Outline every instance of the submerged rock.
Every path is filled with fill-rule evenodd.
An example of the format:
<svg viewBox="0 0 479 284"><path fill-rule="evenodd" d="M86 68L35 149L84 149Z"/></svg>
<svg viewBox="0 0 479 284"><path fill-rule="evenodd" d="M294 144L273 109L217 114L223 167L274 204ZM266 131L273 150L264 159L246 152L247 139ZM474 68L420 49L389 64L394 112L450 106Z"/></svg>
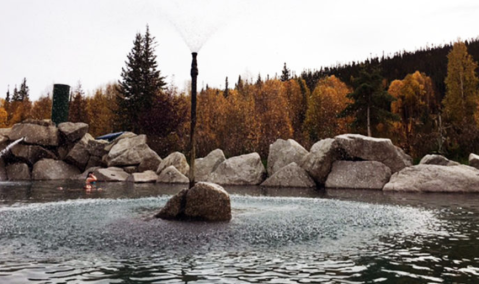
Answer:
<svg viewBox="0 0 479 284"><path fill-rule="evenodd" d="M166 219L188 219L210 221L229 221L231 218L231 204L229 194L220 186L214 183L200 182L190 189L184 189L170 199L155 217Z"/></svg>
<svg viewBox="0 0 479 284"><path fill-rule="evenodd" d="M258 153L249 154L233 157L228 159L219 165L216 170L212 173L208 179L209 182L226 185L257 185L263 182L266 175L266 171Z"/></svg>
<svg viewBox="0 0 479 284"><path fill-rule="evenodd" d="M268 175L271 176L283 167L288 165L293 162L300 165L304 157L309 153L306 149L294 140L292 139L285 140L281 139L277 139L274 143L269 146L269 151L267 165L268 165L267 170Z"/></svg>
<svg viewBox="0 0 479 284"><path fill-rule="evenodd" d="M376 189L381 190L391 177L391 171L389 167L377 161L335 161L333 165L331 172L328 176L325 185L326 188L363 189Z"/></svg>
<svg viewBox="0 0 479 284"><path fill-rule="evenodd" d="M408 167L392 175L390 182L385 185L383 189L385 191L400 191L423 192L479 192L479 170L470 166L460 165L450 167L437 165L426 165L425 164Z"/></svg>
<svg viewBox="0 0 479 284"><path fill-rule="evenodd" d="M316 187L316 185L314 181L303 168L299 167L294 161L288 165L283 167L262 183L261 186L270 187L305 187L309 188Z"/></svg>

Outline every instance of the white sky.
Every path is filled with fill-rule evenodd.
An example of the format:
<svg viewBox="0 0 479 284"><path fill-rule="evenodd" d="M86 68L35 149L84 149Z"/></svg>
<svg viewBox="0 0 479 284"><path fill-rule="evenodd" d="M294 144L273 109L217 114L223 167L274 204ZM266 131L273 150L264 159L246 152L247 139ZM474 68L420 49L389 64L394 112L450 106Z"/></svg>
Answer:
<svg viewBox="0 0 479 284"><path fill-rule="evenodd" d="M229 84L232 88L238 77L256 79L259 73L264 77L280 74L285 61L291 70L299 74L306 69L313 69L353 61L361 61L371 57L391 54L403 50L411 51L429 45L439 45L461 39L477 38L479 34L479 1L471 0L440 1L404 0L399 1L371 0L366 1L352 0L325 1L321 0L220 0L171 1L149 0L0 0L0 97L4 98L8 87L10 91L26 77L31 99L35 100L49 91L54 83L70 84L74 89L80 81L87 94L91 94L96 88L120 79L121 68L125 66L126 55L130 52L136 32L144 34L147 23L158 44L156 48L158 65L163 76L167 76L167 83L173 83L181 89L185 87L189 77L191 62L190 48L197 49L201 46L198 56L199 75L198 80L200 89L205 86L224 88L225 77L229 76Z"/></svg>

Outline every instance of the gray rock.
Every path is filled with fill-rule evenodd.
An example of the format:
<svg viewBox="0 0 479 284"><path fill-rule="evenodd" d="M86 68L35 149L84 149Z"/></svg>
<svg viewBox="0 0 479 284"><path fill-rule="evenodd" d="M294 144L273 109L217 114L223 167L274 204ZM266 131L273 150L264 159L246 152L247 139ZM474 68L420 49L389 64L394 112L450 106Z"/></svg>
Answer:
<svg viewBox="0 0 479 284"><path fill-rule="evenodd" d="M94 140L94 138L88 133L86 133L81 140L78 141L69 152L65 159L68 162L76 166L82 171L84 170L87 165L90 158L89 145L89 141Z"/></svg>
<svg viewBox="0 0 479 284"><path fill-rule="evenodd" d="M8 179L7 173L4 161L1 157L0 160L0 181L7 181Z"/></svg>
<svg viewBox="0 0 479 284"><path fill-rule="evenodd" d="M172 219L179 218L184 215L184 209L186 201L186 195L188 191L188 189L183 189L178 193L168 200L164 207L155 215L155 217L165 219Z"/></svg>
<svg viewBox="0 0 479 284"><path fill-rule="evenodd" d="M143 172L149 170L154 171L156 172L158 168L162 161L162 160L158 154L154 151L149 148L145 150L140 163L138 167L138 172Z"/></svg>
<svg viewBox="0 0 479 284"><path fill-rule="evenodd" d="M102 159L96 156L91 155L89 159L87 164L85 168L88 169L88 168L97 167L102 167L106 166L102 161Z"/></svg>
<svg viewBox="0 0 479 284"><path fill-rule="evenodd" d="M121 168L126 172L130 174L132 174L138 172L137 168L138 170L137 166L128 166Z"/></svg>
<svg viewBox="0 0 479 284"><path fill-rule="evenodd" d="M229 195L220 185L204 182L200 182L190 189L184 189L170 199L155 217L166 219L190 219L208 221L229 221L231 218L231 204Z"/></svg>
<svg viewBox="0 0 479 284"><path fill-rule="evenodd" d="M306 149L294 140L292 139L285 140L281 139L277 139L274 143L269 146L269 152L267 164L267 171L269 176L271 176L283 167L293 162L297 164L301 164L304 158L308 153Z"/></svg>
<svg viewBox="0 0 479 284"><path fill-rule="evenodd" d="M134 173L130 175L127 180L128 182L141 183L152 183L156 182L158 177L156 173L154 171L150 170L147 171L139 173Z"/></svg>
<svg viewBox="0 0 479 284"><path fill-rule="evenodd" d="M229 194L220 185L204 182L197 182L195 186L189 189L186 195L185 217L209 221L229 221L231 218L231 207Z"/></svg>
<svg viewBox="0 0 479 284"><path fill-rule="evenodd" d="M223 162L226 160L224 153L221 149L215 149L214 151L210 152L207 156L203 158L199 158L195 160L195 181L206 181L211 173Z"/></svg>
<svg viewBox="0 0 479 284"><path fill-rule="evenodd" d="M13 126L11 131L9 135L10 140L14 141L19 139L25 137L24 142L30 144L35 144L43 146L58 146L58 129L54 126L44 126L36 124L24 123L18 123Z"/></svg>
<svg viewBox="0 0 479 284"><path fill-rule="evenodd" d="M412 159L402 151L398 150L398 148L392 144L391 139L374 138L356 134L345 134L334 137L340 148L350 157L357 158L364 160L381 162L390 168L393 173L412 165Z"/></svg>
<svg viewBox="0 0 479 284"><path fill-rule="evenodd" d="M420 164L438 165L447 166L453 166L460 165L459 163L452 161L449 160L445 157L441 155L434 154L430 154L423 157L419 163Z"/></svg>
<svg viewBox="0 0 479 284"><path fill-rule="evenodd" d="M293 162L288 165L283 167L262 183L261 186L272 187L304 187L308 188L317 187L314 181L304 169L300 167L294 162Z"/></svg>
<svg viewBox="0 0 479 284"><path fill-rule="evenodd" d="M39 161L33 166L32 175L32 180L61 180L74 178L81 173L79 169L63 161L50 159L44 159Z"/></svg>
<svg viewBox="0 0 479 284"><path fill-rule="evenodd" d="M158 176L157 182L160 183L189 183L189 178L184 175L180 172L173 166L169 166L161 172Z"/></svg>
<svg viewBox="0 0 479 284"><path fill-rule="evenodd" d="M84 137L85 134L87 134L89 127L89 125L85 123L80 122L76 123L70 122L63 122L58 125L58 129L61 134L63 134L63 135L68 142L73 143Z"/></svg>
<svg viewBox="0 0 479 284"><path fill-rule="evenodd" d="M325 185L326 188L335 188L358 189L376 189L381 190L391 177L391 172L390 168L380 162L374 161L335 161L333 165L331 172L328 176Z"/></svg>
<svg viewBox="0 0 479 284"><path fill-rule="evenodd" d="M189 170L190 168L187 162L185 155L179 152L174 152L169 155L164 159L162 161L158 167L158 168L156 172L159 174L166 168L170 166L174 166L176 169L184 175L187 176L189 175Z"/></svg>
<svg viewBox="0 0 479 284"><path fill-rule="evenodd" d="M126 181L130 174L129 174L122 169L117 167L110 167L106 168L101 168L95 171L94 172L95 176L97 177L98 181L114 182L121 181Z"/></svg>
<svg viewBox="0 0 479 284"><path fill-rule="evenodd" d="M226 185L257 185L263 182L266 175L266 171L258 153L252 153L234 157L228 159L219 165L216 170L212 173L208 179L209 182Z"/></svg>
<svg viewBox="0 0 479 284"><path fill-rule="evenodd" d="M38 161L45 158L50 159L57 159L57 156L52 152L42 147L37 145L32 145L18 144L11 148L11 152L16 159L20 161L25 162L32 166Z"/></svg>
<svg viewBox="0 0 479 284"><path fill-rule="evenodd" d="M110 144L107 141L103 140L98 140L94 139L88 141L88 150L91 156L102 157L106 154L108 154L108 153L105 149L106 146Z"/></svg>
<svg viewBox="0 0 479 284"><path fill-rule="evenodd" d="M421 192L479 192L479 170L469 166L461 165L449 167L448 166L430 165L422 164L406 168L392 175L390 182L385 185L383 189L385 191L398 191Z"/></svg>
<svg viewBox="0 0 479 284"><path fill-rule="evenodd" d="M8 179L8 180L12 181L23 180L31 180L31 175L30 170L27 164L25 163L16 163L6 166L6 171Z"/></svg>
<svg viewBox="0 0 479 284"><path fill-rule="evenodd" d="M318 184L323 185L326 181L327 177L331 170L333 162L337 160L338 154L338 149L337 144L333 138L329 138L321 140L313 145L309 153L304 157L302 161L299 165L308 172L308 173Z"/></svg>
<svg viewBox="0 0 479 284"><path fill-rule="evenodd" d="M105 146L105 151L109 152L120 140L128 138L133 138L137 136L139 136L138 135L132 132L125 132L119 136L109 143L109 144Z"/></svg>
<svg viewBox="0 0 479 284"><path fill-rule="evenodd" d="M474 168L479 169L479 155L478 155L471 153L469 156L468 161L469 159L469 166L474 167Z"/></svg>
<svg viewBox="0 0 479 284"><path fill-rule="evenodd" d="M152 154L152 150L151 150L146 143L146 135L140 135L129 138L125 138L118 141L118 142L109 152L106 159L107 166L124 166L139 165L142 161L144 159Z"/></svg>

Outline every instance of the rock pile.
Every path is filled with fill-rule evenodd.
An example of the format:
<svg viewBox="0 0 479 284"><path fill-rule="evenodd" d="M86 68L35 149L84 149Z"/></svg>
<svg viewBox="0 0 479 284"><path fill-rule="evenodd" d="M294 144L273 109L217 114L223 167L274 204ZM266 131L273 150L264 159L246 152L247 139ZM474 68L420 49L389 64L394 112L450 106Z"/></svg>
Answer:
<svg viewBox="0 0 479 284"><path fill-rule="evenodd" d="M285 140L279 139L270 146L266 169L259 154L252 153L234 157L226 158L222 150L216 149L204 157L195 160L195 180L225 185L260 185L266 187L314 187L408 191L479 191L476 181L479 176L479 155L471 154L469 158L469 166L464 166L438 155L426 155L417 166L412 166L412 159L388 139L373 138L355 134L346 134L321 140L314 144L309 151L292 139ZM49 121L39 121L29 120L15 125L10 129L0 129L0 151L15 140L25 138L0 159L0 180L44 180L78 178L84 178L87 171L94 171L100 181L125 181L141 183L149 182L172 183L189 183L189 166L183 153L175 152L162 159L147 145L147 136L126 132L110 142L94 139L88 132L88 125L83 123L63 123L56 127Z"/></svg>

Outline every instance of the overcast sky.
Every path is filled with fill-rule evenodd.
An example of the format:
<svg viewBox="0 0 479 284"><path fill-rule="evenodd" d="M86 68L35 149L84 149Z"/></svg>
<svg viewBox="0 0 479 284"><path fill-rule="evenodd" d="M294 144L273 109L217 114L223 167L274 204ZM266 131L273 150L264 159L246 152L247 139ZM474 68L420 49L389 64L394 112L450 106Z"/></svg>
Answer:
<svg viewBox="0 0 479 284"><path fill-rule="evenodd" d="M348 0L325 1L321 0L283 0L229 1L197 0L193 1L99 0L0 0L0 97L4 98L9 85L11 93L15 85L19 86L25 76L30 90L30 97L34 100L48 92L54 83L70 84L74 89L80 81L87 94L91 94L96 88L118 80L127 55L131 50L136 32L144 34L147 24L157 43L156 52L159 69L168 83L173 83L181 89L185 88L190 75L191 51L198 51L199 88L206 86L224 88L225 77L229 76L230 88L237 80L239 75L247 79L256 79L259 73L263 78L280 74L285 62L292 71L299 74L306 69L313 69L353 61L362 61L370 57L392 54L402 50L411 51L429 45L440 45L462 39L478 38L479 34L479 2L472 0L438 1L405 0L397 1L372 0L368 1Z"/></svg>

